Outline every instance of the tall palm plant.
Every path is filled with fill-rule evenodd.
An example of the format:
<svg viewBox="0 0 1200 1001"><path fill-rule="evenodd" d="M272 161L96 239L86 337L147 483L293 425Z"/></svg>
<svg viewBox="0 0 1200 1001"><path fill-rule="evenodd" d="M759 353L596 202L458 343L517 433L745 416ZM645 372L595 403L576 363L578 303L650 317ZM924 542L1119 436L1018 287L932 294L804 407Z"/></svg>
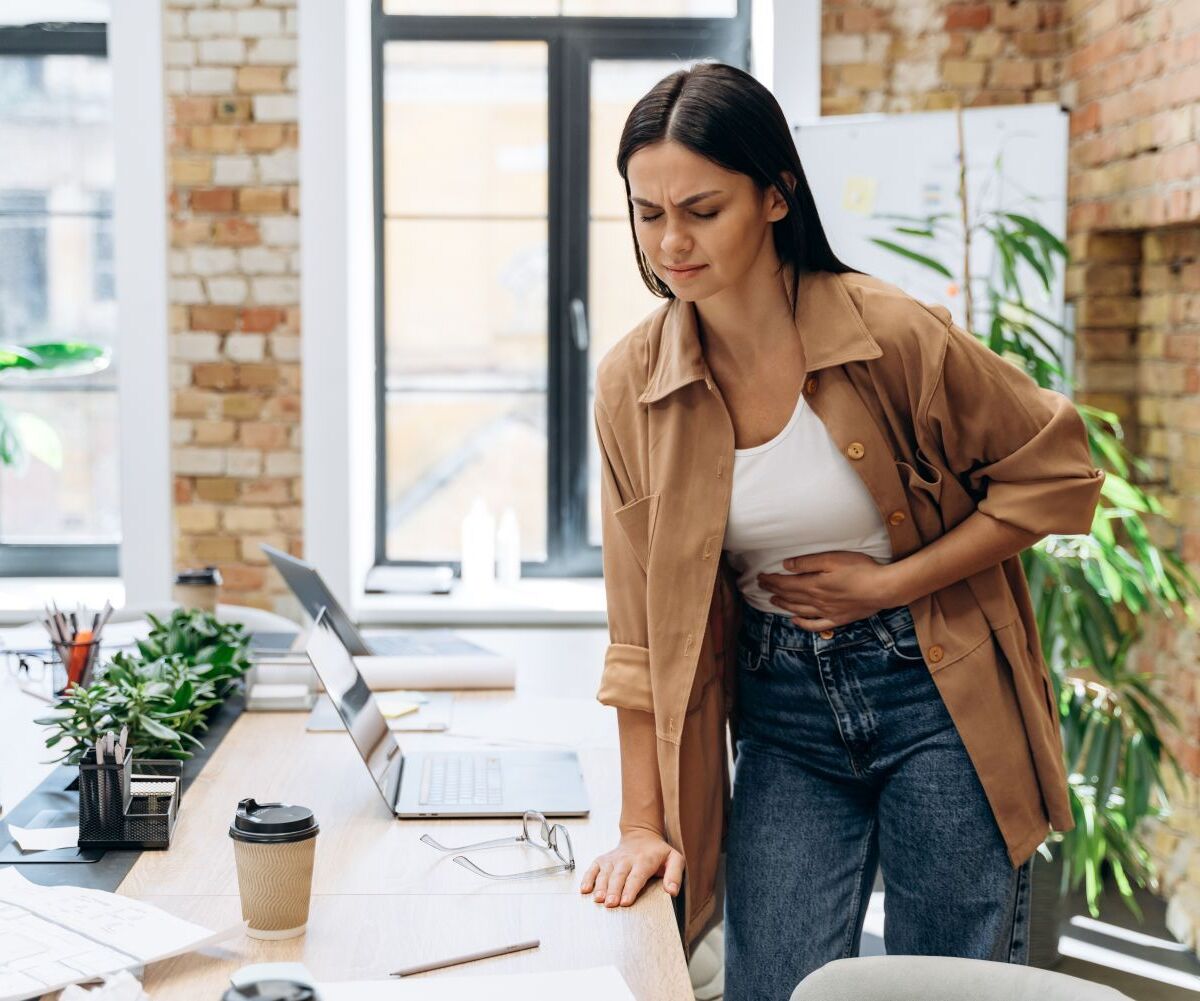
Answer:
<svg viewBox="0 0 1200 1001"><path fill-rule="evenodd" d="M1152 675L1136 672L1127 661L1149 615L1173 619L1181 609L1190 624L1196 617L1187 599L1200 593L1200 583L1177 553L1154 545L1143 516L1164 514L1161 504L1133 481L1134 473L1149 474L1148 465L1128 450L1117 414L1079 403L1095 463L1107 471L1090 535L1050 536L1020 554L1033 599L1043 650L1058 696L1074 830L1051 837L1063 864L1062 891L1084 883L1090 913L1098 917L1101 889L1109 873L1127 906L1141 919L1133 888L1155 884L1158 875L1139 826L1144 819L1165 817L1170 810L1163 775L1168 767L1182 780L1182 769L1164 740L1164 728L1178 729L1178 719L1152 689ZM891 224L892 236L875 238L873 243L950 280L967 292L967 329L994 351L1021 366L1041 385L1058 389L1074 385L1053 335L1068 343L1072 332L1030 302L1024 287L1033 280L1049 295L1057 273L1070 259L1064 242L1027 214L988 210L971 219L967 212L964 171L959 190L961 214L876 215ZM972 237L992 241L995 273L976 281L988 303L983 331L975 330L969 253ZM936 249L956 241L966 249L959 275L939 259Z"/></svg>

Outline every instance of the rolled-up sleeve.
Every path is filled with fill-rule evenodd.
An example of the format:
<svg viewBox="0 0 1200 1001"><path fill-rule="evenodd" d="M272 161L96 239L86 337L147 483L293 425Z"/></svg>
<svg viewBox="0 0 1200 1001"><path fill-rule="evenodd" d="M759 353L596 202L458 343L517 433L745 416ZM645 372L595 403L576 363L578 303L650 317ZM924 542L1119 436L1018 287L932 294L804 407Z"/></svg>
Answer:
<svg viewBox="0 0 1200 1001"><path fill-rule="evenodd" d="M949 466L977 501L978 511L1037 535L1090 533L1105 474L1093 462L1085 424L1073 402L1063 394L1042 387L1030 376L951 321L943 307L935 315L945 314L945 349L938 376L920 419L939 443Z"/></svg>
<svg viewBox="0 0 1200 1001"><path fill-rule="evenodd" d="M601 683L597 696L600 703L624 708L653 711L650 677L646 599L647 577L626 536L617 523L615 512L635 502L635 490L615 436L612 424L597 393L594 411L594 422L600 452L600 496L602 539L602 557L610 643L606 649Z"/></svg>

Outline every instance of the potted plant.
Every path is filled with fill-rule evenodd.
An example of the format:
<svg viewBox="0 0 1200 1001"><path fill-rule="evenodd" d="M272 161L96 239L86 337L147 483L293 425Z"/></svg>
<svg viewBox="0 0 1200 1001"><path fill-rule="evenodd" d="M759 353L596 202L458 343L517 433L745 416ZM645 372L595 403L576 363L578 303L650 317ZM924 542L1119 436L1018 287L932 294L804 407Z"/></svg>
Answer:
<svg viewBox="0 0 1200 1001"><path fill-rule="evenodd" d="M102 734L128 726L130 747L136 759L149 758L187 759L202 745L197 735L207 729L208 714L228 697L235 684L252 666L248 655L249 638L241 624L219 623L212 613L178 608L167 621L149 615L152 627L148 638L138 643L138 653L117 653L108 664L99 669L92 684L73 686L59 701L56 714L34 721L53 729L45 744L63 750L59 760L74 765Z"/></svg>
<svg viewBox="0 0 1200 1001"><path fill-rule="evenodd" d="M1083 883L1089 912L1096 918L1104 881L1110 877L1127 906L1141 919L1133 887L1157 886L1157 871L1139 828L1141 821L1170 813L1163 772L1169 767L1182 780L1182 769L1164 741L1163 728L1178 728L1177 718L1151 689L1152 675L1136 673L1126 661L1148 614L1174 618L1181 609L1190 624L1196 617L1187 599L1200 593L1200 583L1177 553L1155 546L1142 516L1163 514L1162 506L1133 481L1134 474L1147 472L1147 464L1129 452L1117 414L1077 403L1086 427L1095 463L1106 470L1100 503L1087 536L1049 536L1021 554L1035 609L1044 654L1058 698L1074 830L1052 836L1039 852L1034 871L1035 903L1031 965L1052 965L1057 959L1057 919L1062 895ZM1074 384L1049 331L1069 340L1072 332L1032 305L1024 287L1033 281L1049 295L1056 271L1070 260L1065 244L1028 214L987 210L972 220L968 212L960 110L960 212L915 216L877 216L892 223L893 236L872 242L942 276L965 293L966 329L997 353L1022 366L1040 385L1061 390ZM977 236L993 242L996 273L977 280L970 270L970 245ZM938 258L936 248L957 241L963 246L963 262L958 275ZM985 330L976 332L972 292L980 284L988 304Z"/></svg>

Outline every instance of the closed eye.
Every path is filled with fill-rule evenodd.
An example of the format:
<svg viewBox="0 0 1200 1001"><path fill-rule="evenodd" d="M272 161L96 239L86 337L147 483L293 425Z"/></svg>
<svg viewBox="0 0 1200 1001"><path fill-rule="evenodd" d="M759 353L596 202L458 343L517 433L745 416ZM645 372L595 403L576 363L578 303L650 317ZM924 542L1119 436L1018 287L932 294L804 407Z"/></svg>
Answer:
<svg viewBox="0 0 1200 1001"><path fill-rule="evenodd" d="M697 218L702 219L709 219L714 217L718 214L718 210L708 213L691 212L691 214ZM661 213L653 216L638 215L638 220L645 222L651 222L656 220L661 217Z"/></svg>

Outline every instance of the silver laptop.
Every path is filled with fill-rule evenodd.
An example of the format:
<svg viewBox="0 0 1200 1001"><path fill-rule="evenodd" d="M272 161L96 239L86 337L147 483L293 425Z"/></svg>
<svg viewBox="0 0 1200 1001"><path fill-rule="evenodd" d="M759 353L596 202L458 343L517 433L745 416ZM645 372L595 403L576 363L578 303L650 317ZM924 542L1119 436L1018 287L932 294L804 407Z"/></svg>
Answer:
<svg viewBox="0 0 1200 1001"><path fill-rule="evenodd" d="M401 656L426 653L428 644L435 642L438 652L475 656L486 655L487 651L447 630L434 631L422 637L407 631L364 637L323 580L315 566L262 542L259 547L266 554L312 619L324 608L332 627L353 656Z"/></svg>
<svg viewBox="0 0 1200 1001"><path fill-rule="evenodd" d="M589 809L578 757L572 750L424 751L404 754L353 659L324 609L319 609L305 651L391 812L398 817L519 817L527 810L538 810L547 816L587 816Z"/></svg>

